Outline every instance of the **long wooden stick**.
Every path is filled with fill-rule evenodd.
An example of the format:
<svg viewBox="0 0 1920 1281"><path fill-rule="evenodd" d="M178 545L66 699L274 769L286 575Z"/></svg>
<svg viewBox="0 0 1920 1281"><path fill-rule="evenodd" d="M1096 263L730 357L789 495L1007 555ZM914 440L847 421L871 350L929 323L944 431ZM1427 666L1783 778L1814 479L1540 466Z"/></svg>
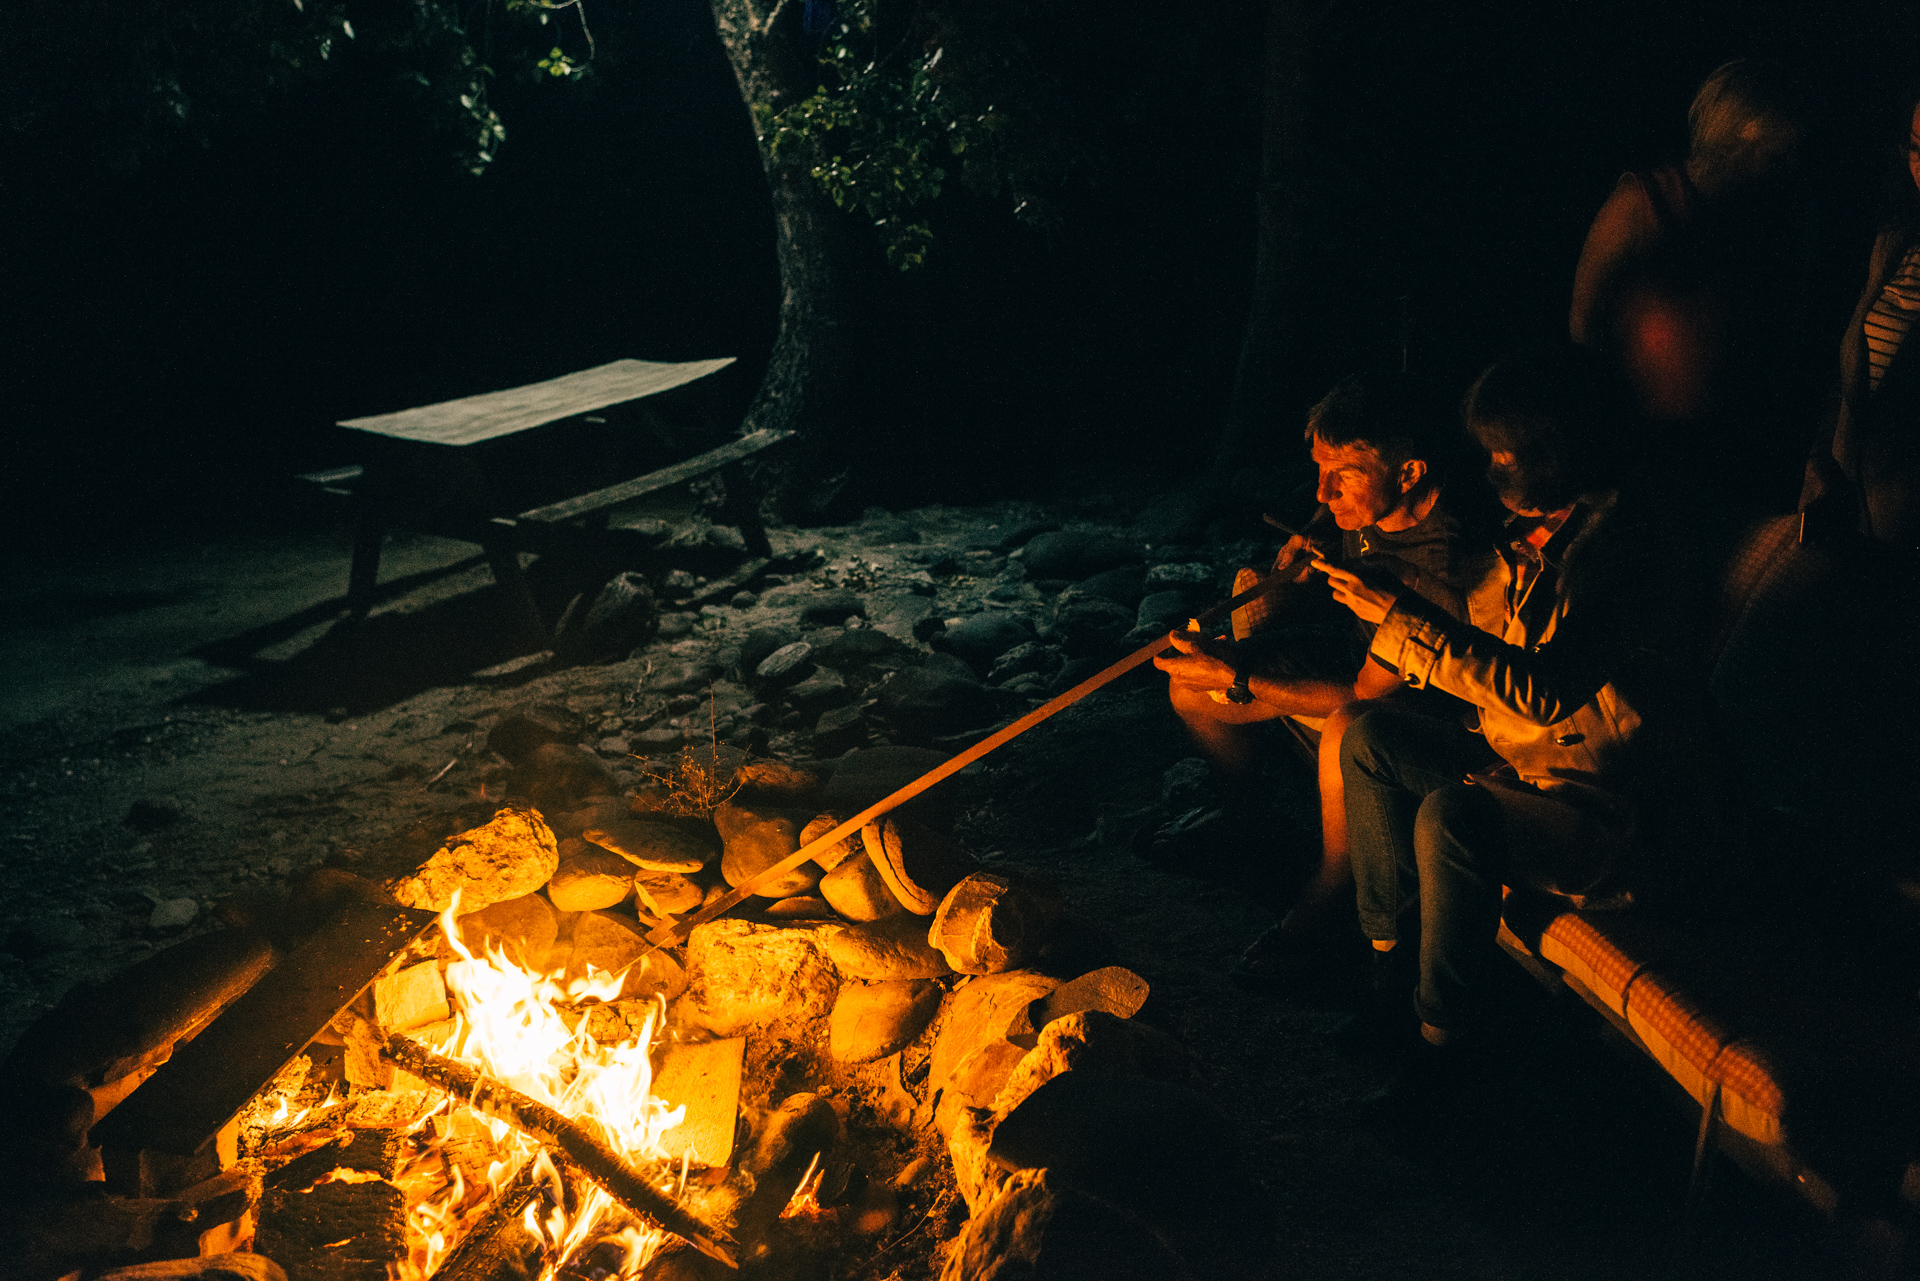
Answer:
<svg viewBox="0 0 1920 1281"><path fill-rule="evenodd" d="M647 934L648 953L681 944L696 927L725 914L764 885L774 882L819 853L827 851L881 815L901 805L1164 651L1166 642L1158 638L1025 715L865 809L700 909L685 921L664 923ZM1233 611L1286 585L1274 575L1203 612L1193 621L1202 632L1230 616Z"/></svg>
<svg viewBox="0 0 1920 1281"><path fill-rule="evenodd" d="M590 1131L551 1108L458 1062L445 1058L404 1037L395 1034L385 1041L384 1056L397 1066L444 1089L466 1103L565 1153L587 1176L631 1210L732 1269L739 1266L728 1248L733 1242L695 1218L649 1184L643 1175Z"/></svg>

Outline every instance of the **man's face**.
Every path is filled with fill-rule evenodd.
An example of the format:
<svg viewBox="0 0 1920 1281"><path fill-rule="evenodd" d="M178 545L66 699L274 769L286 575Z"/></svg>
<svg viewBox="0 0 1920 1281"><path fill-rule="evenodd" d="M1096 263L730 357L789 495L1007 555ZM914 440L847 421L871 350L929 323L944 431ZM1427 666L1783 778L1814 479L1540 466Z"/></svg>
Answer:
<svg viewBox="0 0 1920 1281"><path fill-rule="evenodd" d="M1525 517L1538 517L1546 514L1543 498L1536 493L1537 485L1513 451L1492 449L1489 454L1488 480L1503 504L1513 513Z"/></svg>
<svg viewBox="0 0 1920 1281"><path fill-rule="evenodd" d="M1376 524L1399 508L1405 499L1396 469L1389 468L1372 446L1359 442L1346 445L1330 445L1315 435L1310 454L1318 469L1317 500L1326 504L1337 525L1344 530L1356 530Z"/></svg>

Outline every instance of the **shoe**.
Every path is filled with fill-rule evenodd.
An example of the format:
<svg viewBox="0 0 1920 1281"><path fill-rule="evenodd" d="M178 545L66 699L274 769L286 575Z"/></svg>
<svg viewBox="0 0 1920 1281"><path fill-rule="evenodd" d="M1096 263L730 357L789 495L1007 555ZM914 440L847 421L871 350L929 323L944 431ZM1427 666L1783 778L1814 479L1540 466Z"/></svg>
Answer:
<svg viewBox="0 0 1920 1281"><path fill-rule="evenodd" d="M1229 972L1230 981L1249 990L1267 992L1281 991L1314 981L1323 980L1352 955L1354 940L1344 932L1286 930L1282 924L1276 924L1262 933L1243 952Z"/></svg>
<svg viewBox="0 0 1920 1281"><path fill-rule="evenodd" d="M1328 1036L1335 1049L1365 1057L1400 1058L1410 1051L1418 1038L1420 1024L1413 1012L1412 997L1417 971L1417 942L1410 940L1386 952L1369 948L1369 987L1361 1010L1338 1023Z"/></svg>

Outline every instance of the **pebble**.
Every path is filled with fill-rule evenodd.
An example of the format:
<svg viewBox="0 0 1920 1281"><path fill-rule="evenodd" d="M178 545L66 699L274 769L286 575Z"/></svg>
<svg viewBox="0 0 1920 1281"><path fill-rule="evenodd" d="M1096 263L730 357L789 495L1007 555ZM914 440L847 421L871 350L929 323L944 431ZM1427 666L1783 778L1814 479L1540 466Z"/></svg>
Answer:
<svg viewBox="0 0 1920 1281"><path fill-rule="evenodd" d="M864 601L852 591L834 590L817 595L803 606L800 617L803 624L814 625L841 625L849 616L865 617L867 610Z"/></svg>
<svg viewBox="0 0 1920 1281"><path fill-rule="evenodd" d="M1212 584L1215 575L1211 567L1201 562L1156 564L1147 570L1144 583L1149 590L1163 590L1171 588L1186 588L1192 590L1203 590Z"/></svg>
<svg viewBox="0 0 1920 1281"><path fill-rule="evenodd" d="M196 900L189 898L176 898L161 901L155 908L149 920L149 928L157 930L180 929L190 924L199 916L199 906Z"/></svg>
<svg viewBox="0 0 1920 1281"><path fill-rule="evenodd" d="M779 688L802 681L813 668L811 660L812 646L803 640L781 647L760 661L753 670L753 679L763 687Z"/></svg>
<svg viewBox="0 0 1920 1281"><path fill-rule="evenodd" d="M1035 640L1032 626L1016 615L996 612L979 614L950 624L931 641L935 649L958 657L979 673L988 672L999 657L1015 647Z"/></svg>

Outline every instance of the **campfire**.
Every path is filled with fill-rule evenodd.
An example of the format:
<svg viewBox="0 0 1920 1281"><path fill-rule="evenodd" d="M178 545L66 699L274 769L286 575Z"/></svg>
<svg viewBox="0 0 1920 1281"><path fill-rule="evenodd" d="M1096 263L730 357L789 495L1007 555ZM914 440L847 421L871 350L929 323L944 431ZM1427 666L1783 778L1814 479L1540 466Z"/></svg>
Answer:
<svg viewBox="0 0 1920 1281"><path fill-rule="evenodd" d="M100 1010L62 1007L16 1049L8 1071L30 1070L51 1099L84 1090L95 1119L50 1177L104 1178L110 1201L132 1224L123 1240L77 1244L58 1216L28 1230L48 1278L146 1259L182 1259L175 1274L389 1281L561 1278L601 1281L727 1276L988 1277L1006 1252L1045 1259L1048 1235L1083 1242L1090 1231L1121 1255L1182 1276L1155 1214L1205 1220L1182 1171L1232 1148L1231 1134L1198 1094L1194 1056L1133 1016L1148 994L1134 972L1099 961L1097 939L1033 878L978 861L954 839L937 804L886 814L823 846L871 803L940 758L910 749L869 749L820 767L689 752L640 790L503 806L382 886L339 871L314 878L278 918L203 936L128 973L114 999L138 1053L74 1047L73 1026ZM750 885L753 898L707 921L728 895Z"/></svg>

